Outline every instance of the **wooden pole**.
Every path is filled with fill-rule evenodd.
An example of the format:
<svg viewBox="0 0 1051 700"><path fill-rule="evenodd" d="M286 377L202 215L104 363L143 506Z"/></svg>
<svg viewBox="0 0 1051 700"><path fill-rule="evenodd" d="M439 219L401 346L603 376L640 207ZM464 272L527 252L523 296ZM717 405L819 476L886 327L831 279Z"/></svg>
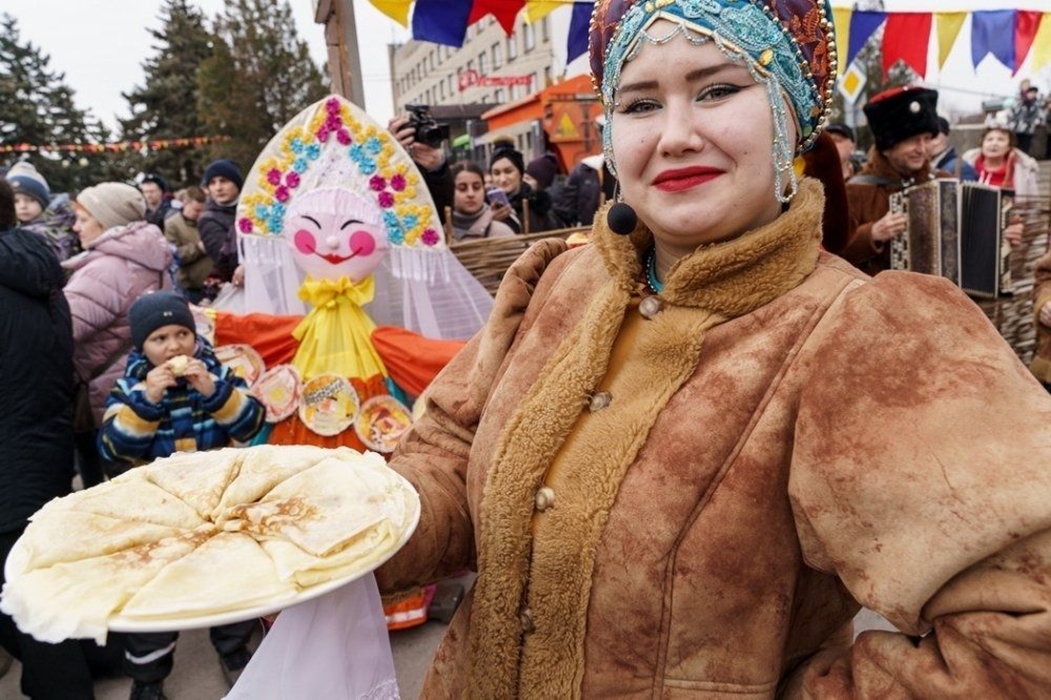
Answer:
<svg viewBox="0 0 1051 700"><path fill-rule="evenodd" d="M341 95L363 109L365 108L365 102L355 18L352 0L315 0L315 22L325 26L325 37L328 50L328 67L333 92Z"/></svg>

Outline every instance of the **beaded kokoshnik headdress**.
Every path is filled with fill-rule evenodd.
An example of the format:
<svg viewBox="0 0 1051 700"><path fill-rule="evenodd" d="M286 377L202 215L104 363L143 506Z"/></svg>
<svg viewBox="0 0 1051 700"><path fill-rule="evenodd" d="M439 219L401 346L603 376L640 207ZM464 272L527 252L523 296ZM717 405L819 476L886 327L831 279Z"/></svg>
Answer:
<svg viewBox="0 0 1051 700"><path fill-rule="evenodd" d="M597 0L592 16L589 40L589 50L593 84L604 106L607 124L611 125L622 66L635 57L645 44L662 44L680 35L696 46L713 42L730 61L743 62L756 82L765 86L774 117L773 152L776 194L781 201L788 201L797 189L793 157L811 147L828 120L837 68L837 54L831 8L827 0ZM610 126L603 130L603 152L612 172L616 174ZM788 118L783 96L787 97L798 130L796 143L788 143ZM657 37L649 31L660 18L675 23L675 29ZM786 196L782 179L787 173L791 186Z"/></svg>

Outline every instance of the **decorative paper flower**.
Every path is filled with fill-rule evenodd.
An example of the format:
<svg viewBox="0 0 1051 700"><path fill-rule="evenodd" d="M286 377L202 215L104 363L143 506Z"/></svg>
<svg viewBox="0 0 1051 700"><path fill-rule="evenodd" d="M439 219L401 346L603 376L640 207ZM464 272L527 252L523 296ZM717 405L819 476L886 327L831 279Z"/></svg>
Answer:
<svg viewBox="0 0 1051 700"><path fill-rule="evenodd" d="M378 155L382 150L382 144L379 139L372 135L365 143L365 150L371 155Z"/></svg>
<svg viewBox="0 0 1051 700"><path fill-rule="evenodd" d="M392 189L399 192L404 190L406 186L406 181L404 177L401 173L397 173L391 177L390 184Z"/></svg>
<svg viewBox="0 0 1051 700"><path fill-rule="evenodd" d="M321 153L321 149L320 145L316 143L312 143L307 147L306 152L307 157L311 160L315 160L319 157Z"/></svg>
<svg viewBox="0 0 1051 700"><path fill-rule="evenodd" d="M305 149L305 145L301 139L297 137L292 140L290 146L291 150L297 155L302 153Z"/></svg>
<svg viewBox="0 0 1051 700"><path fill-rule="evenodd" d="M323 142L327 142L330 134L330 130L323 126L317 132L317 137L319 141Z"/></svg>
<svg viewBox="0 0 1051 700"><path fill-rule="evenodd" d="M421 238L423 243L429 246L433 246L439 243L441 239L440 235L432 228L427 228L424 232Z"/></svg>
<svg viewBox="0 0 1051 700"><path fill-rule="evenodd" d="M308 168L308 163L305 159L301 158L297 158L293 164L293 170L298 174L302 174Z"/></svg>
<svg viewBox="0 0 1051 700"><path fill-rule="evenodd" d="M342 145L349 145L351 142L351 137L349 133L346 129L341 128L337 133L337 138L338 142Z"/></svg>
<svg viewBox="0 0 1051 700"><path fill-rule="evenodd" d="M278 201L283 203L287 201L289 197L289 192L288 188L283 185L276 187L274 195Z"/></svg>
<svg viewBox="0 0 1051 700"><path fill-rule="evenodd" d="M384 191L379 193L377 200L380 206L387 209L394 205L394 195L388 192ZM406 225L411 228L411 226L406 221Z"/></svg>
<svg viewBox="0 0 1051 700"><path fill-rule="evenodd" d="M275 168L271 168L267 173L267 180L270 184L277 185L281 182L281 172Z"/></svg>
<svg viewBox="0 0 1051 700"><path fill-rule="evenodd" d="M252 231L253 227L252 221L246 217L242 217L238 222L239 230L244 233L249 233Z"/></svg>
<svg viewBox="0 0 1051 700"><path fill-rule="evenodd" d="M374 191L380 192L385 189L387 184L385 180L381 175L375 175L370 178L369 183L370 188Z"/></svg>
<svg viewBox="0 0 1051 700"><path fill-rule="evenodd" d="M288 187L293 189L298 187L300 183L300 175L294 171L287 174L285 178L285 181Z"/></svg>

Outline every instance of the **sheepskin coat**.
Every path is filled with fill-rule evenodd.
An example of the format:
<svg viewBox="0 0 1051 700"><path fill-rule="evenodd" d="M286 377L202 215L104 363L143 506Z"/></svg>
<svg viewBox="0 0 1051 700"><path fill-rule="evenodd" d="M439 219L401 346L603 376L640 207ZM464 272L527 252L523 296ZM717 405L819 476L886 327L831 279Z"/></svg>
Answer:
<svg viewBox="0 0 1051 700"><path fill-rule="evenodd" d="M944 279L890 272L873 280L820 249L822 187L807 178L788 211L770 224L726 243L703 247L671 268L658 302L639 303L640 258L651 242L642 224L629 236L612 235L599 212L592 245L568 251L560 240L537 243L508 271L488 325L428 388L425 413L396 450L390 465L413 482L421 496L422 518L407 546L377 572L381 588L392 592L474 566L479 576L437 652L422 696L506 698L1047 697L1051 680L1051 400L972 302ZM861 604L883 613L907 634L869 632L850 645L850 622Z"/></svg>

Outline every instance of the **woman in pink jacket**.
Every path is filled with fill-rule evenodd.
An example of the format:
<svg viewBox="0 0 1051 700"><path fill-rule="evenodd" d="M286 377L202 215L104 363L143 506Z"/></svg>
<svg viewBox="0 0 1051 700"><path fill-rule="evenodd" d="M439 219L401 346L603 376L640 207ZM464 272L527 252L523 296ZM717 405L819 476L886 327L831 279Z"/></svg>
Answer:
<svg viewBox="0 0 1051 700"><path fill-rule="evenodd" d="M144 220L146 204L142 194L133 186L109 181L83 190L76 199L76 232L85 251L62 264L72 274L64 290L71 311L74 341L74 365L78 383L86 383L91 419L85 413L75 426L81 473L86 487L101 482L102 472L95 446L97 426L100 422L109 390L122 374L131 344L127 313L132 303L143 294L172 286L168 270L172 260L171 250L160 229Z"/></svg>

